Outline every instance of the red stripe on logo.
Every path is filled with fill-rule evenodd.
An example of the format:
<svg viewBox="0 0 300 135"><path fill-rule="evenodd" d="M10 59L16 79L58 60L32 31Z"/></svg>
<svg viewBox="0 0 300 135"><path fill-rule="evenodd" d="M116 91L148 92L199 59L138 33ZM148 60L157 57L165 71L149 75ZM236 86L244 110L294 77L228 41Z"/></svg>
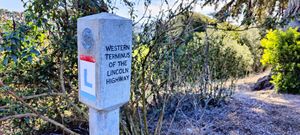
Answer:
<svg viewBox="0 0 300 135"><path fill-rule="evenodd" d="M94 57L85 55L80 55L80 60L82 60L94 63L96 62L96 59Z"/></svg>

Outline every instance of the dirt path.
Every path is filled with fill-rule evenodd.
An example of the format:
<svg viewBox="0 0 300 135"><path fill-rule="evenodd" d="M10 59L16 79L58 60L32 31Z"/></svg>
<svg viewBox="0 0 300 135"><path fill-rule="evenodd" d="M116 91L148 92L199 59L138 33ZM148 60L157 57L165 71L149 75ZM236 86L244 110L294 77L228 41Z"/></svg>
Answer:
<svg viewBox="0 0 300 135"><path fill-rule="evenodd" d="M300 113L300 95L284 94L276 94L274 90L256 91L251 91L251 87L256 81L259 78L268 74L270 72L265 72L265 73L258 75L254 75L241 80L237 83L238 85L236 94L233 96L234 98L239 100L244 99L254 99L267 103L277 105L285 106L292 110Z"/></svg>
<svg viewBox="0 0 300 135"><path fill-rule="evenodd" d="M238 89L231 102L228 106L220 110L221 115L217 116L220 118L215 119L214 126L219 128L213 129L214 133L219 134L249 134L282 135L284 134L289 135L300 135L300 95L280 94L276 94L273 90L259 91L251 91L250 87L252 83L265 74L261 74L240 80L238 84Z"/></svg>
<svg viewBox="0 0 300 135"><path fill-rule="evenodd" d="M236 92L230 100L222 105L205 109L201 108L197 108L192 105L190 101L195 101L191 98L187 98L184 102L183 100L178 110L174 122L167 118L166 116L162 134L173 135L246 135L300 135L300 95L280 94L276 94L273 90L255 91L251 91L251 87L259 78L268 74L268 72L256 75L255 75L239 80L237 84L237 88ZM168 125L173 122L172 126Z"/></svg>

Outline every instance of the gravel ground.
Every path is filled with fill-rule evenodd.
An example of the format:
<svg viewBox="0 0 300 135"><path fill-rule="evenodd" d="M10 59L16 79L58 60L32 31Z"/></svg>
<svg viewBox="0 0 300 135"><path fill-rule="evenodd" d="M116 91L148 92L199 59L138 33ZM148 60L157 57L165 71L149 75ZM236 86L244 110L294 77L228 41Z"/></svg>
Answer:
<svg viewBox="0 0 300 135"><path fill-rule="evenodd" d="M260 77L265 74L261 74L240 80L238 83L237 91L227 103L219 107L208 108L206 109L200 108L186 109L194 105L186 105L190 102L188 98L184 99L175 111L176 115L173 114L172 117L166 117L162 129L162 134L175 135L179 135L183 134L190 135L200 135L204 134L223 135L300 135L300 95L280 94L276 94L273 90L259 91L251 91L250 86Z"/></svg>
<svg viewBox="0 0 300 135"><path fill-rule="evenodd" d="M270 90L266 91L253 92L245 91L239 92L235 94L230 104L222 109L219 109L218 114L216 114L213 123L217 128L211 130L217 134L247 134L270 135L300 135L300 96L290 95L279 95L274 93L274 92Z"/></svg>

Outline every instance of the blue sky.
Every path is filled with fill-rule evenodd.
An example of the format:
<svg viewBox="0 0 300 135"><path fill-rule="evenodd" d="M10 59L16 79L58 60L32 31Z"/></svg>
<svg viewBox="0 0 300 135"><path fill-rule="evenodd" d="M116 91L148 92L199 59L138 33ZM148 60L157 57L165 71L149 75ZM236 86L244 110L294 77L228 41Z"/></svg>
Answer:
<svg viewBox="0 0 300 135"><path fill-rule="evenodd" d="M12 11L16 11L20 12L24 10L23 5L21 1L22 0L0 0L0 8L2 9L6 9Z"/></svg>

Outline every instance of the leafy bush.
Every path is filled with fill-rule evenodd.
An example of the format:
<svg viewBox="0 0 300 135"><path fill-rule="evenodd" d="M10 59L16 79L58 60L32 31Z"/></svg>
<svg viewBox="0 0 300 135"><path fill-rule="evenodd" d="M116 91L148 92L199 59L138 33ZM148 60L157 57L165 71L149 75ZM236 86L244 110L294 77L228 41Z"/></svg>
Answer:
<svg viewBox="0 0 300 135"><path fill-rule="evenodd" d="M264 53L262 57L261 61L264 65L269 64L272 66L273 70L272 78L275 85L276 90L280 92L291 93L296 93L300 94L300 33L295 29L290 28L286 31L276 30L269 31L265 38L261 40L261 43L264 48Z"/></svg>
<svg viewBox="0 0 300 135"><path fill-rule="evenodd" d="M78 125L84 127L88 124L87 117L87 106L78 102L77 57L76 22L79 17L102 12L105 5L102 0L87 0L83 1L63 0L50 1L44 0L35 0L26 2L26 10L22 21L15 23L15 29L11 28L14 24L13 19L3 22L1 34L5 39L1 39L0 61L8 66L0 68L0 77L14 92L18 96L25 101L21 102L15 97L6 95L7 91L0 91L0 107L5 109L0 110L0 116L8 117L0 125L0 129L9 134L42 134L52 131L51 133L61 133L67 129L73 130L81 134L88 133L87 128L77 129ZM231 49L224 44L226 37L222 35L215 35L212 29L208 29L205 24L200 21L192 22L196 19L191 19L192 15L190 14L191 6L187 4L179 4L175 11L169 10L149 19L143 19L139 22L135 22L139 30L134 31L132 67L131 94L130 102L122 108L121 133L126 134L147 134L160 131L159 121L153 129L148 113L152 111L163 114L165 105L168 98L179 93L188 94L192 93L196 95L197 101L216 104L232 94L232 81L244 73L244 62L235 50ZM65 128L57 128L57 123L61 123ZM113 3L106 2L109 8ZM31 115L35 114L34 118L26 117ZM43 118L48 117L50 121ZM145 6L150 5L145 2ZM20 115L25 116L15 118Z"/></svg>

